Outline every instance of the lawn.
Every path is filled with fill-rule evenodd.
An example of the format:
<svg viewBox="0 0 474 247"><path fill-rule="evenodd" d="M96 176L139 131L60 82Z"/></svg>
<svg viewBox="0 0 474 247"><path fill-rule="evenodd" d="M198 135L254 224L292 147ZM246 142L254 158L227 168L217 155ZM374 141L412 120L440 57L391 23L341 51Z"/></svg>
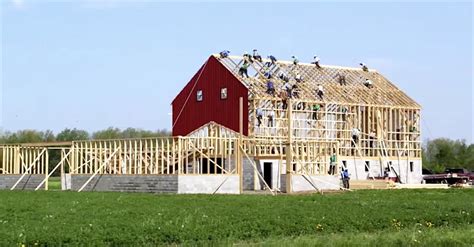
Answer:
<svg viewBox="0 0 474 247"><path fill-rule="evenodd" d="M51 191L28 192L24 191L0 191L0 245L59 245L63 244L80 245L150 245L172 244L207 245L251 244L277 246L298 245L308 246L321 245L339 245L420 246L474 246L474 189L451 189L447 190L420 190L362 191L322 195L289 195L269 196L247 195L166 195L93 192L86 193Z"/></svg>

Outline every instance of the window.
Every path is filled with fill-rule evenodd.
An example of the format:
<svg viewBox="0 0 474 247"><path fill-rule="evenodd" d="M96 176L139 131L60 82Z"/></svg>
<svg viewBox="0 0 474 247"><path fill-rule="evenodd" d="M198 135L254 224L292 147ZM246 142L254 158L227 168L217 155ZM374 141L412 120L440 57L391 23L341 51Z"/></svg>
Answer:
<svg viewBox="0 0 474 247"><path fill-rule="evenodd" d="M369 161L365 161L365 172L369 172L370 164L370 162Z"/></svg>
<svg viewBox="0 0 474 247"><path fill-rule="evenodd" d="M227 99L227 88L221 88L221 99Z"/></svg>
<svg viewBox="0 0 474 247"><path fill-rule="evenodd" d="M347 168L347 161L345 160L342 161L343 167L344 169Z"/></svg>
<svg viewBox="0 0 474 247"><path fill-rule="evenodd" d="M203 94L202 90L198 90L197 93L197 101L200 102L203 100Z"/></svg>
<svg viewBox="0 0 474 247"><path fill-rule="evenodd" d="M414 163L412 162L409 163L410 167L410 172L413 172L414 168Z"/></svg>

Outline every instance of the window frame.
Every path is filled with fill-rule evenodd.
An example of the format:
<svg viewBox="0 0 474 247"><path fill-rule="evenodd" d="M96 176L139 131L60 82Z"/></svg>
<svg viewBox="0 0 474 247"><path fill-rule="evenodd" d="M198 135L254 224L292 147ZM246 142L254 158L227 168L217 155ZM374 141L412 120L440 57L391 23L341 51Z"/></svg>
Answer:
<svg viewBox="0 0 474 247"><path fill-rule="evenodd" d="M226 100L228 97L228 91L227 87L222 87L220 91L220 99L222 100ZM223 97L223 94L225 90L225 97Z"/></svg>
<svg viewBox="0 0 474 247"><path fill-rule="evenodd" d="M196 93L196 101L198 102L202 102L203 100L203 90L201 89L199 90L197 90Z"/></svg>

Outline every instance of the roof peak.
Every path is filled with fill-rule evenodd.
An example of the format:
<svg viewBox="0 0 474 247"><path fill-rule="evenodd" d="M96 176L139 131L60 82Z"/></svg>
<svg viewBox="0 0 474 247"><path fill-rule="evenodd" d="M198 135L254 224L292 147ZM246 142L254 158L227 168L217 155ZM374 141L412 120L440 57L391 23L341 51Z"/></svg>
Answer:
<svg viewBox="0 0 474 247"><path fill-rule="evenodd" d="M362 68L352 67L341 66L335 65L327 65L321 64L320 66L323 68L343 69L348 70L353 70L358 71L362 70ZM241 60L245 57L241 56L233 55L229 55L228 58L235 59L239 59ZM293 62L291 61L281 60L276 61L281 64L293 64ZM311 66L315 66L315 65L310 63L298 62L298 65ZM264 62L268 62L271 61L270 59L262 58L263 63ZM221 56L218 54L213 54L211 55L215 57L218 58ZM369 72L377 72L377 70L373 69L369 69Z"/></svg>

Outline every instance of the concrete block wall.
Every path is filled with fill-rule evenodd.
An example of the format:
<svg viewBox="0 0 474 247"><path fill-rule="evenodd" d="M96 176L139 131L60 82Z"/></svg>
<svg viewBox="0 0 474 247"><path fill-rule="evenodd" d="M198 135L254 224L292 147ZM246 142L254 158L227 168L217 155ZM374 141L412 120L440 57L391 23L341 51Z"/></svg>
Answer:
<svg viewBox="0 0 474 247"><path fill-rule="evenodd" d="M163 193L178 193L178 175L98 175L92 179L83 191L106 191L129 192L140 192ZM80 189L91 176L92 175L71 175L71 190L76 191Z"/></svg>
<svg viewBox="0 0 474 247"><path fill-rule="evenodd" d="M253 161L253 162L257 164L259 163L254 160L250 160L246 158L248 157L244 157L243 160L243 190L254 190L255 184L255 170L251 162Z"/></svg>
<svg viewBox="0 0 474 247"><path fill-rule="evenodd" d="M20 190L24 189L27 190L33 190L44 180L45 176L44 174L32 174L28 175L25 175L23 178L16 187L15 189ZM6 175L2 174L1 176L0 174L0 189L8 189L12 188L14 184L18 181L22 175ZM44 189L45 184L40 188Z"/></svg>

